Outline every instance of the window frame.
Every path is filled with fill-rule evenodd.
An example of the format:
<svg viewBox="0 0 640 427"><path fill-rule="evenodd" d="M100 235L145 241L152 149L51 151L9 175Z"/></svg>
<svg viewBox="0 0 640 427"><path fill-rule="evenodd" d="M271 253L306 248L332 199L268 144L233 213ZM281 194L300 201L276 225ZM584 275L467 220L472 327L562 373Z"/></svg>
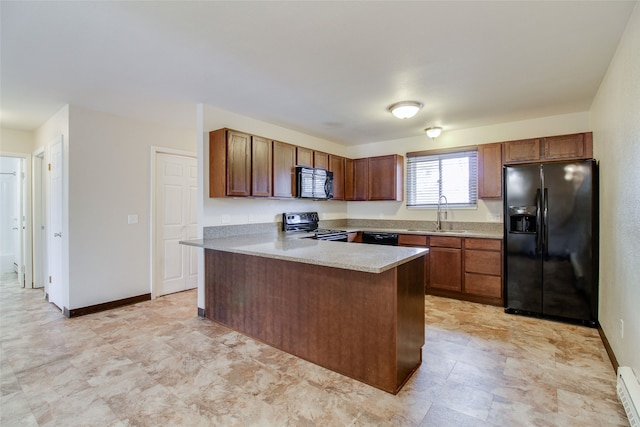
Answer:
<svg viewBox="0 0 640 427"><path fill-rule="evenodd" d="M448 202L448 207L461 208L477 208L478 204L478 175L479 171L478 158L478 145L471 146L457 147L446 149L430 150L406 153L407 162L406 187L406 204L407 208L436 208L439 203L422 203L420 204L413 202L417 197L415 190L416 184L411 181L415 179L412 174L416 172L412 164L416 158L422 158L423 162L438 160L438 168L440 175L442 170L442 160L464 157L470 158L469 167L469 201L464 203ZM443 195L442 189L443 186L441 177L438 181L438 199L441 195L447 196L446 191Z"/></svg>

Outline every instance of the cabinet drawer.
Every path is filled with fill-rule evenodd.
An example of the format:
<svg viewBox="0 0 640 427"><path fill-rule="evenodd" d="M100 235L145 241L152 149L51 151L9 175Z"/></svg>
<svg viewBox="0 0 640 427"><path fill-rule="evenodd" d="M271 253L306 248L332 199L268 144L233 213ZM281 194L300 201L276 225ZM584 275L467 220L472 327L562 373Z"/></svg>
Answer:
<svg viewBox="0 0 640 427"><path fill-rule="evenodd" d="M398 237L398 245L419 246L428 246L428 237L425 235L401 234Z"/></svg>
<svg viewBox="0 0 640 427"><path fill-rule="evenodd" d="M481 274L465 273L465 292L476 295L501 298L502 296L502 282L501 277L484 275Z"/></svg>
<svg viewBox="0 0 640 427"><path fill-rule="evenodd" d="M501 251L501 240L495 239L470 238L469 238L465 238L465 249L473 249L488 250Z"/></svg>
<svg viewBox="0 0 640 427"><path fill-rule="evenodd" d="M465 272L487 274L500 276L502 269L500 252L471 250L464 250L465 262Z"/></svg>
<svg viewBox="0 0 640 427"><path fill-rule="evenodd" d="M430 236L430 246L441 247L456 248L460 248L462 247L461 243L462 239L457 237L435 236Z"/></svg>

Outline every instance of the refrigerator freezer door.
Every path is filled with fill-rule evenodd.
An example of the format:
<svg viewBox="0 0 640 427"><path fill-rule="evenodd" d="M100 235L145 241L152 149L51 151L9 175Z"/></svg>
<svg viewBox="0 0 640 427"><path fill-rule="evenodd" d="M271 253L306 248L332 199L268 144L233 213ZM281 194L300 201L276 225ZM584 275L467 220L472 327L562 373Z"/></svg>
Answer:
<svg viewBox="0 0 640 427"><path fill-rule="evenodd" d="M533 313L542 313L542 271L541 252L538 247L538 239L541 229L536 225L541 223L539 211L540 204L541 174L540 165L525 165L521 166L506 166L504 170L505 210L505 304L506 311L521 311ZM535 217L531 218L528 223L535 221L536 227L531 232L527 232L526 226L511 225L512 219L519 225L520 218L511 218L512 215L523 215L535 213Z"/></svg>
<svg viewBox="0 0 640 427"><path fill-rule="evenodd" d="M543 314L579 320L595 320L597 313L592 313L592 298L597 298L593 293L593 281L598 279L592 276L592 231L593 193L592 188L593 162L585 162L544 164L543 171L544 196L547 198L543 202L547 209L543 263Z"/></svg>

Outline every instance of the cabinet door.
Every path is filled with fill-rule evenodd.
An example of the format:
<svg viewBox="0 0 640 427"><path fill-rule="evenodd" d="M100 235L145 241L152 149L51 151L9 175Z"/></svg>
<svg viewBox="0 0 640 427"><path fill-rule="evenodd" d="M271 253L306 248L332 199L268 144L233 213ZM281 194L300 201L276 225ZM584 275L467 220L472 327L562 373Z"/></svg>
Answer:
<svg viewBox="0 0 640 427"><path fill-rule="evenodd" d="M252 176L251 193L254 196L268 197L272 195L272 141L258 136L252 136L252 161L251 172Z"/></svg>
<svg viewBox="0 0 640 427"><path fill-rule="evenodd" d="M478 146L478 198L502 198L502 143L494 143L492 144L486 144Z"/></svg>
<svg viewBox="0 0 640 427"><path fill-rule="evenodd" d="M251 192L251 137L250 135L234 131L228 131L227 134L227 189L226 194L229 196L249 196Z"/></svg>
<svg viewBox="0 0 640 427"><path fill-rule="evenodd" d="M345 200L345 161L344 157L332 155L329 155L329 171L333 172L333 200Z"/></svg>
<svg viewBox="0 0 640 427"><path fill-rule="evenodd" d="M297 156L296 165L304 166L313 167L313 150L307 148L301 147L296 147Z"/></svg>
<svg viewBox="0 0 640 427"><path fill-rule="evenodd" d="M277 141L273 141L273 197L291 198L295 196L295 174L296 152L296 146Z"/></svg>
<svg viewBox="0 0 640 427"><path fill-rule="evenodd" d="M404 157L397 155L389 155L385 156L373 157L369 158L369 200L388 200L403 201L403 166Z"/></svg>
<svg viewBox="0 0 640 427"><path fill-rule="evenodd" d="M360 201L364 201L369 200L369 158L363 158L354 160L354 195L353 200Z"/></svg>
<svg viewBox="0 0 640 427"><path fill-rule="evenodd" d="M324 152L314 151L313 156L314 154L314 165L312 165L316 168L320 168L328 170L329 168L329 154Z"/></svg>
<svg viewBox="0 0 640 427"><path fill-rule="evenodd" d="M430 265L430 274L429 287L454 291L462 291L461 271L462 267L461 258L461 249L435 247L431 246L429 255Z"/></svg>
<svg viewBox="0 0 640 427"><path fill-rule="evenodd" d="M344 190L345 200L354 200L355 195L354 182L354 159L345 159L345 169Z"/></svg>
<svg viewBox="0 0 640 427"><path fill-rule="evenodd" d="M500 276L502 271L501 252L491 251L473 250L465 249L464 253L465 255L465 271L469 273L475 273Z"/></svg>
<svg viewBox="0 0 640 427"><path fill-rule="evenodd" d="M560 160L587 159L592 158L592 132L584 133L547 137L543 138L543 151L545 160Z"/></svg>
<svg viewBox="0 0 640 427"><path fill-rule="evenodd" d="M540 139L536 138L537 139L531 139L515 141L511 141L503 143L504 164L515 163L537 162L541 161Z"/></svg>

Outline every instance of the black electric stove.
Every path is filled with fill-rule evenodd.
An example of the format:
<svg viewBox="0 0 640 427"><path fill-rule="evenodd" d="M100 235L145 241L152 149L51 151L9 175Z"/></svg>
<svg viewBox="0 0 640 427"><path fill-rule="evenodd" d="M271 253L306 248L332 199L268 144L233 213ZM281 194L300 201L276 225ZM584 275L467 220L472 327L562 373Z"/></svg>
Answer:
<svg viewBox="0 0 640 427"><path fill-rule="evenodd" d="M346 230L322 229L318 228L319 217L317 212L300 212L296 213L283 213L283 230L286 232L314 232L314 239L333 241L348 241L348 234Z"/></svg>

